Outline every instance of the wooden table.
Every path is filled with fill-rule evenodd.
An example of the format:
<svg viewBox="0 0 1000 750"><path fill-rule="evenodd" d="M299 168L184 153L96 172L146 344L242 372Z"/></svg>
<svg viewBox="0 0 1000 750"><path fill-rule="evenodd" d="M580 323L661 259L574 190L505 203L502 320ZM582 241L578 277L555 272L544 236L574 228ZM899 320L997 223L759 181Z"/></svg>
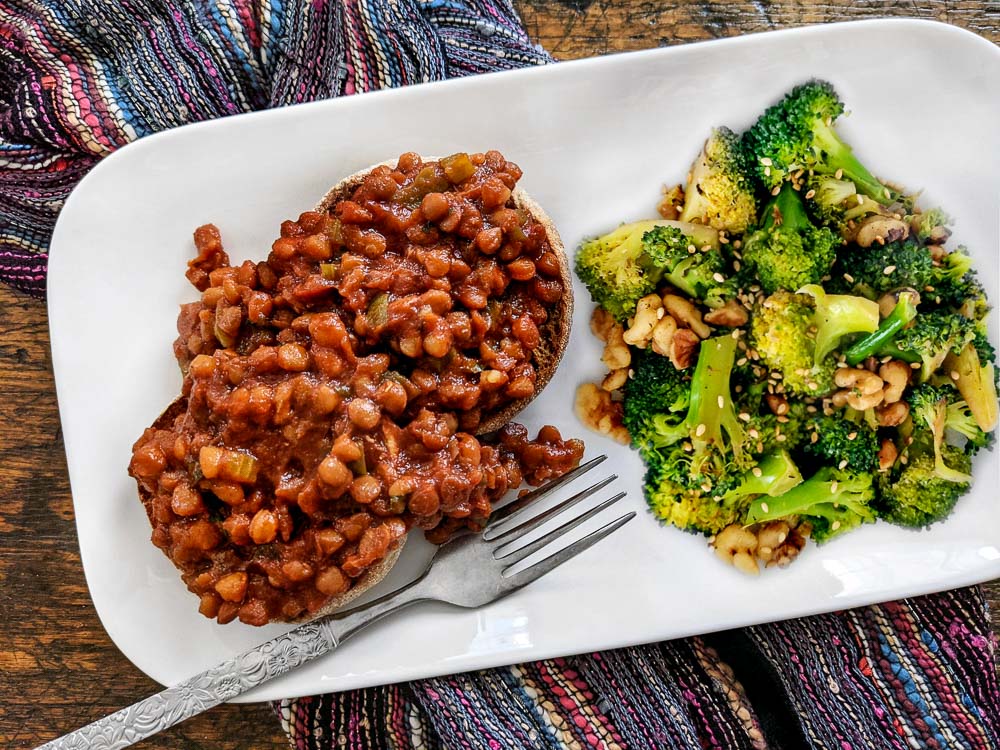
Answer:
<svg viewBox="0 0 1000 750"><path fill-rule="evenodd" d="M106 635L91 604L80 563L51 368L45 303L0 287L0 562L0 747L29 748L160 689L121 654ZM889 14L938 19L974 30L994 42L1000 42L1000 9L991 0L960 0L956 2L878 2L874 0L678 2L647 0L518 0L518 6L530 35L561 60L695 41L804 24L881 16ZM174 750L204 748L279 748L288 747L273 713L267 705L223 706L157 737L149 746ZM1000 604L1000 582L988 586L993 605Z"/></svg>

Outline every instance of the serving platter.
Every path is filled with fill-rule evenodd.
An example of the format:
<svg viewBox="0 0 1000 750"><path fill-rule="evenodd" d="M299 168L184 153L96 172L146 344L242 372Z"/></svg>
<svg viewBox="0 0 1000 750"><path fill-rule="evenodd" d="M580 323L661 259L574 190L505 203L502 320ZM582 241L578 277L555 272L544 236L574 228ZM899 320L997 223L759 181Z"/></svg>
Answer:
<svg viewBox="0 0 1000 750"><path fill-rule="evenodd" d="M711 125L744 129L766 105L804 78L818 76L834 82L852 113L839 127L864 162L886 178L923 190L926 205L942 204L956 219L956 239L968 245L991 299L998 299L1000 112L1000 49L971 33L933 22L888 20L810 27L425 85L238 116L179 128L140 140L105 159L77 186L60 215L51 246L48 296L54 368L83 564L95 606L111 638L135 665L163 685L180 681L287 628L220 625L202 617L171 563L149 541L149 525L126 471L132 443L179 391L180 377L171 350L178 306L196 295L183 276L195 226L216 223L232 259L264 259L281 222L312 206L340 177L408 150L434 155L497 148L524 169L523 185L551 215L568 248L623 221L654 216L661 185L681 182ZM365 631L338 651L240 698L255 701L341 690L646 642L834 610L1000 578L999 460L995 451L977 457L973 489L948 521L922 533L877 524L804 552L792 567L749 578L715 560L704 539L662 527L643 509L641 461L631 450L586 431L573 414L573 393L579 383L601 378L600 344L589 332L590 301L578 283L574 329L566 357L551 383L519 418L533 431L545 423L586 440L588 457L605 452L627 498L617 507L640 510L640 516L610 539L525 590L477 611L423 605ZM383 593L414 574L430 553L429 545L414 534L393 574L371 596ZM880 76L869 73L872 49L879 50Z"/></svg>

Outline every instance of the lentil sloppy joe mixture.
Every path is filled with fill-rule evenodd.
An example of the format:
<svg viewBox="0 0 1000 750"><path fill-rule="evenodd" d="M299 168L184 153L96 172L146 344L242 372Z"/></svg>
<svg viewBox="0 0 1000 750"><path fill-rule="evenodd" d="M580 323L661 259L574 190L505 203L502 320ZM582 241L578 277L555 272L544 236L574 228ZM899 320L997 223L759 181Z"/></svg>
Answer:
<svg viewBox="0 0 1000 750"><path fill-rule="evenodd" d="M184 375L181 398L135 443L129 471L136 480L153 529L152 540L175 563L189 589L201 598L200 612L223 623L236 619L255 625L307 617L346 592L417 527L438 544L462 528L481 529L495 500L524 481L535 485L569 471L582 457L583 444L544 426L533 441L522 426L510 423L485 437L476 436L502 408L535 395L541 358L548 352L552 309L567 293L561 272L561 250L551 246L544 226L511 197L522 171L496 151L424 162L414 153L403 154L396 165L375 167L327 211L311 211L283 224L266 262L231 264L215 225L201 226L194 234L197 255L186 274L202 298L181 308L174 351Z"/></svg>

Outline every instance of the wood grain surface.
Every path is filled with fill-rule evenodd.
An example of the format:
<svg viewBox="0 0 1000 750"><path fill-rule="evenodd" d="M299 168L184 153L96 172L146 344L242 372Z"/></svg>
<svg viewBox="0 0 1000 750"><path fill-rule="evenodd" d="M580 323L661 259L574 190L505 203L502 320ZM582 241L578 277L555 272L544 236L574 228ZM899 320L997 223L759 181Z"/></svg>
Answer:
<svg viewBox="0 0 1000 750"><path fill-rule="evenodd" d="M92 606L80 563L51 367L45 304L0 286L0 646L0 748L30 748L160 689L128 662L107 637ZM899 14L942 20L974 30L994 42L1000 42L1000 5L984 0L949 2L882 2L839 0L820 2L661 2L646 0L521 0L517 4L531 36L561 59L682 43L812 23ZM273 712L267 705L221 706L142 745L175 750L288 747ZM1000 583L988 586L994 606L1000 605Z"/></svg>

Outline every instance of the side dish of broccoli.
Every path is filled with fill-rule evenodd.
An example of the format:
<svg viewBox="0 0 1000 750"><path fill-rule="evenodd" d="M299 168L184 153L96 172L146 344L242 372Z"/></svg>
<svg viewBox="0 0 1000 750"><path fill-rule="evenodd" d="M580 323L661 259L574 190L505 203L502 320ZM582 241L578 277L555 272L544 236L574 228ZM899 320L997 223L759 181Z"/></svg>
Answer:
<svg viewBox="0 0 1000 750"><path fill-rule="evenodd" d="M643 491L651 514L662 523L707 536L717 556L746 574L792 562L809 538L821 544L877 519L916 530L945 520L972 484L973 458L992 448L999 417L997 354L988 334L989 299L966 248L950 245L954 221L942 209L917 206L917 194L906 194L873 176L835 129L845 106L831 84L814 79L794 88L740 135L725 127L712 128L682 187L666 188L656 210L665 218L627 224L579 246L576 269L598 306L591 328L606 344L602 359L611 370L600 385L581 388L576 411L588 425L637 449L646 467Z"/></svg>

